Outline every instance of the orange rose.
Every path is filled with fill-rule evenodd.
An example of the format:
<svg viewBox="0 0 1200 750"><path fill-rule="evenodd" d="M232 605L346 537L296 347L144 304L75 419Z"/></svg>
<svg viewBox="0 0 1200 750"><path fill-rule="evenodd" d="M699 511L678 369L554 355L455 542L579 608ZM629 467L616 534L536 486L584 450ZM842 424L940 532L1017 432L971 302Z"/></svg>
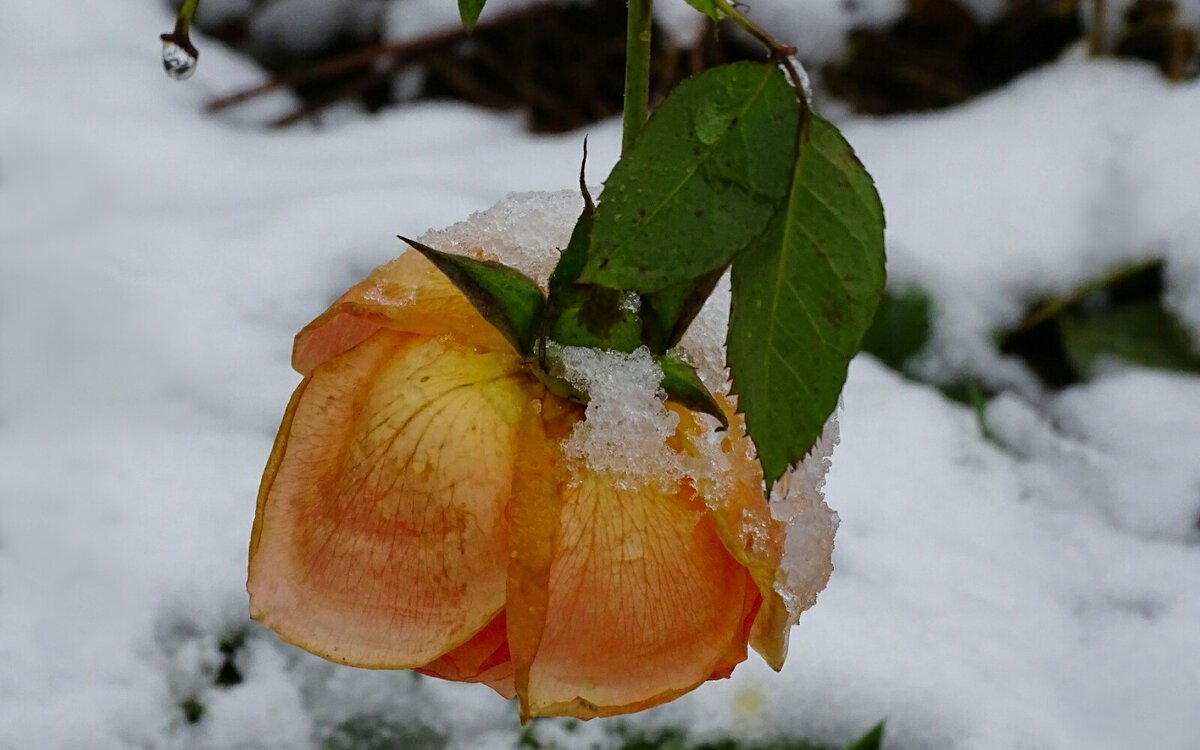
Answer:
<svg viewBox="0 0 1200 750"><path fill-rule="evenodd" d="M547 392L508 343L426 259L412 251L376 270L297 335L292 364L305 377L291 399L262 480L250 549L248 588L253 616L289 642L332 661L367 668L410 669L446 679L487 684L506 697L519 697L522 718L555 714L589 718L636 711L671 700L710 679L727 677L752 646L776 670L784 664L788 630L828 578L831 534L818 547L815 567L790 582L780 570L787 528L761 495L761 473L738 418L722 436L682 407L667 447L682 458L700 456L715 445L726 461L715 479L676 478L671 484L619 481L567 454L563 446L584 417L584 408Z"/></svg>

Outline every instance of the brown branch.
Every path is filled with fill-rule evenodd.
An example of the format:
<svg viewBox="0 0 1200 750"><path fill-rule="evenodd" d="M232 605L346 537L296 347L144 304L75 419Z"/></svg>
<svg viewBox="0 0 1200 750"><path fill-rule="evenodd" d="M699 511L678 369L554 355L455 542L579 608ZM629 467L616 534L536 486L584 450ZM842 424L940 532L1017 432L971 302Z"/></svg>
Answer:
<svg viewBox="0 0 1200 750"><path fill-rule="evenodd" d="M362 94L390 78L402 65L391 66L354 80L347 85L320 97L307 102L290 114L277 119L270 123L271 127L282 128L309 118L339 101Z"/></svg>
<svg viewBox="0 0 1200 750"><path fill-rule="evenodd" d="M1106 33L1107 19L1107 10L1105 0L1092 0L1092 11L1091 26L1088 36L1088 47L1089 55L1094 57L1106 55L1107 49Z"/></svg>
<svg viewBox="0 0 1200 750"><path fill-rule="evenodd" d="M328 59L294 72L274 77L261 83L210 101L205 108L207 112L215 113L274 91L329 78L370 65L381 59L387 59L387 74L381 77L378 72L368 77L374 84L408 66L448 46L469 39L472 34L461 27L406 41L381 43ZM545 10L545 4L538 4L499 15L485 24L478 25L476 29L497 27L521 21ZM338 96L315 109L319 109L344 97ZM364 91L356 85L343 90ZM312 109L308 105L300 111ZM282 120L274 124L287 124Z"/></svg>

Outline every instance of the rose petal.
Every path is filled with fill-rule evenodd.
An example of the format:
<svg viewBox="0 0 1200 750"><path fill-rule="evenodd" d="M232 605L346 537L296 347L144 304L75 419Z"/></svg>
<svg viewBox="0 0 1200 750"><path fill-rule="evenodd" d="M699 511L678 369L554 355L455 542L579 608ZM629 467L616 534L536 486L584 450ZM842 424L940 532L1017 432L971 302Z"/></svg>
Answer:
<svg viewBox="0 0 1200 750"><path fill-rule="evenodd" d="M618 489L610 477L584 472L580 480L559 488L564 501L549 574L545 622L529 672L525 698L527 715L567 715L585 718L629 713L671 700L732 667L729 658L743 658L747 579L744 569L727 553L701 502L686 485L673 496L649 489L639 491ZM515 656L519 697L521 692L522 666ZM509 600L513 610L523 602Z"/></svg>
<svg viewBox="0 0 1200 750"><path fill-rule="evenodd" d="M471 639L504 607L507 548L503 511L511 491L516 432L531 384L513 353L475 353L450 342L380 331L357 347L323 364L296 390L264 479L252 542L248 585L253 616L293 643L329 659L358 666L396 668L423 666Z"/></svg>
<svg viewBox="0 0 1200 750"><path fill-rule="evenodd" d="M491 688L503 698L510 700L516 696L511 661L506 665L507 669L507 674L493 678L481 677L480 682Z"/></svg>
<svg viewBox="0 0 1200 750"><path fill-rule="evenodd" d="M515 696L512 685L513 667L508 648L506 616L503 611L484 628L464 644L417 670L423 674L455 681L485 683L507 698Z"/></svg>
<svg viewBox="0 0 1200 750"><path fill-rule="evenodd" d="M762 490L762 470L754 456L752 444L746 435L744 419L723 396L716 396L730 423L720 446L730 462L729 485L717 498L708 498L707 506L720 538L731 555L745 567L762 597L750 636L750 644L774 670L781 669L787 654L788 638L792 624L786 605L775 584L783 557L786 528L784 523L774 518ZM680 417L678 435L685 450L693 449L689 444L708 428L700 424L691 412L675 408Z"/></svg>
<svg viewBox="0 0 1200 750"><path fill-rule="evenodd" d="M526 412L519 433L521 457L515 468L513 494L507 509L510 550L507 589L508 642L515 672L514 689L520 701L522 723L529 719L528 702L529 670L540 643L549 601L549 577L560 526L563 501L560 488L567 480L558 444L570 431L579 411L548 394L545 399Z"/></svg>
<svg viewBox="0 0 1200 750"><path fill-rule="evenodd" d="M305 376L322 363L356 346L381 328L436 337L450 335L464 343L491 351L511 351L511 346L503 336L480 315L444 274L417 252L409 250L396 259L375 269L362 281L344 294L297 335L293 351L293 367Z"/></svg>
<svg viewBox="0 0 1200 750"><path fill-rule="evenodd" d="M762 597L752 577L746 572L745 596L742 613L741 623L738 633L708 679L722 679L730 677L735 667L747 658L747 646L750 635L762 602Z"/></svg>

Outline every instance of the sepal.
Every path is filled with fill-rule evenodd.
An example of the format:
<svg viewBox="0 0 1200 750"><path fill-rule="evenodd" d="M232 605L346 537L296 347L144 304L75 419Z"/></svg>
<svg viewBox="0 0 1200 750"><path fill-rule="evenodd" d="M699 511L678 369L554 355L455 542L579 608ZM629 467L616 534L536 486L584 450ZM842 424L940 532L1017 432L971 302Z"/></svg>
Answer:
<svg viewBox="0 0 1200 750"><path fill-rule="evenodd" d="M677 403L693 411L707 414L714 417L720 422L722 429L728 429L729 425L727 417L715 398L702 381L693 366L684 359L678 351L672 350L657 360L664 374L661 385L669 400Z"/></svg>
<svg viewBox="0 0 1200 750"><path fill-rule="evenodd" d="M536 283L515 269L494 261L485 261L439 251L409 238L398 236L435 265L458 288L477 311L510 342L519 353L526 356L532 355L538 326L545 306L545 297Z"/></svg>

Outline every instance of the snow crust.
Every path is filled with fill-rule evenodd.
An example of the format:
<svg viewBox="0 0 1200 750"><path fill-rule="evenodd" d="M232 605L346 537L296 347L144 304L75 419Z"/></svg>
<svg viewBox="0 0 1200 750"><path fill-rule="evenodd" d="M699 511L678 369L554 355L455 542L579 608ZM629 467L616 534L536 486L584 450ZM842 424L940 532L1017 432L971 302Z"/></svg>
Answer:
<svg viewBox="0 0 1200 750"><path fill-rule="evenodd" d="M824 489L827 475L832 466L833 453L840 440L839 408L830 417L816 443L806 457L789 471L772 489L771 506L772 516L786 524L788 529L782 564L777 574L775 589L783 598L792 623L798 623L801 614L817 603L817 593L823 590L830 575L828 563L833 553L835 535L840 524L840 516L825 503Z"/></svg>
<svg viewBox="0 0 1200 750"><path fill-rule="evenodd" d="M561 347L558 351L567 381L587 394L589 398L584 421L576 425L563 447L567 458L591 471L610 475L616 485L628 489L637 489L644 485L667 489L681 477L680 455L665 444L678 428L679 417L665 407L665 394L661 389L662 370L645 346L629 354L617 352L601 352L579 347Z"/></svg>
<svg viewBox="0 0 1200 750"><path fill-rule="evenodd" d="M262 75L209 43L195 78L183 86L162 75L158 34L170 26L162 7L136 0L73 4L0 2L0 470L0 748L59 750L322 748L354 731L407 737L430 748L513 748L518 734L514 709L485 688L335 667L288 647L246 620L245 553L259 476L295 375L287 365L292 335L341 291L403 248L391 237L449 225L513 192L574 185L582 135L530 138L513 119L444 104L405 108L370 120L349 113L326 129L266 133L200 115L206 97ZM892 280L931 288L938 306L931 370L973 372L1018 388L988 409L987 421L999 444L984 439L971 411L862 357L851 367L836 463L825 488L841 519L831 584L793 632L791 656L781 675L754 659L671 705L624 721L637 728L684 726L698 738L798 736L838 744L886 717L889 748L1190 750L1200 744L1200 494L1197 378L1125 368L1058 394L1040 393L1017 365L997 358L985 341L991 327L1017 319L1027 300L1072 286L1113 262L1164 254L1172 308L1200 335L1200 157L1193 126L1200 117L1200 86L1168 86L1143 66L1070 58L964 107L932 115L841 122L880 185L887 208ZM602 176L617 157L618 126L591 128L591 175ZM233 658L242 682L218 688L222 640L233 632L245 639ZM609 721L562 734L570 748L609 742ZM690 345L707 378L721 377L719 349ZM189 725L179 704L194 696L206 711Z"/></svg>
<svg viewBox="0 0 1200 750"><path fill-rule="evenodd" d="M423 243L442 251L468 255L484 259L500 261L519 270L545 287L562 248L567 246L573 226L584 208L583 197L579 191L561 190L557 191L523 192L506 196L494 205L446 228L428 232L420 238Z"/></svg>

